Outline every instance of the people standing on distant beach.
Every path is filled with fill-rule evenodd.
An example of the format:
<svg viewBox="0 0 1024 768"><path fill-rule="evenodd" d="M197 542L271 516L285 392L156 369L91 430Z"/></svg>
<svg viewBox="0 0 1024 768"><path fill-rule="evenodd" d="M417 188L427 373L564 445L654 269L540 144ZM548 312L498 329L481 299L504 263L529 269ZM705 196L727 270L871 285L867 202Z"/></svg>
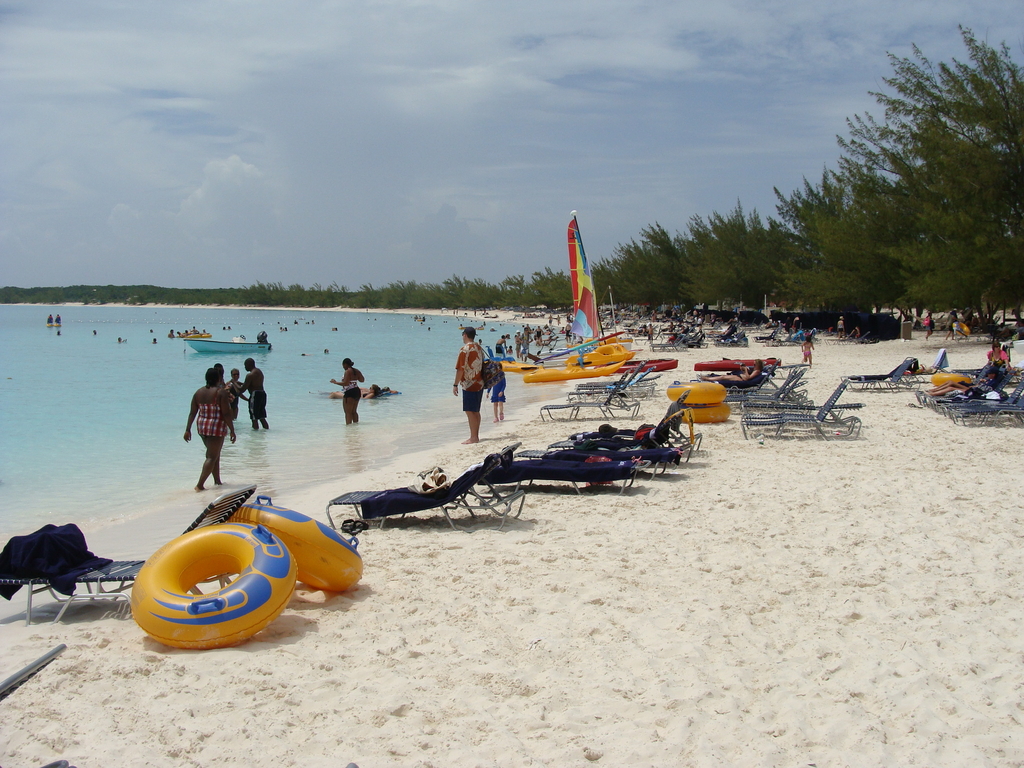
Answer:
<svg viewBox="0 0 1024 768"><path fill-rule="evenodd" d="M264 388L264 374L255 364L253 358L247 358L244 362L244 367L247 372L247 376L243 383L244 388L249 394L249 414L253 429L258 430L261 424L264 429L269 429L266 407L267 401L267 394Z"/></svg>
<svg viewBox="0 0 1024 768"><path fill-rule="evenodd" d="M360 422L357 411L359 400L363 397L358 383L365 381L363 374L355 368L352 360L346 357L342 362L344 373L341 382L331 378L330 383L343 387L343 405L347 425Z"/></svg>
<svg viewBox="0 0 1024 768"><path fill-rule="evenodd" d="M469 426L470 436L463 444L479 443L479 431L481 420L480 408L482 403L483 389L482 367L484 356L483 348L475 341L476 330L471 327L463 330L462 335L463 345L460 350L456 365L456 374L452 392L458 397L460 385L462 388L463 410L466 414Z"/></svg>
<svg viewBox="0 0 1024 768"><path fill-rule="evenodd" d="M813 336L809 335L805 335L804 339L801 345L801 347L803 358L803 362L808 365L809 368L813 367L812 360L812 356L814 348L813 340Z"/></svg>
<svg viewBox="0 0 1024 768"><path fill-rule="evenodd" d="M229 433L232 444L236 441L236 437L227 392L220 384L220 376L214 367L206 371L206 385L195 392L191 401L190 412L184 436L185 442L191 442L191 427L195 421L197 430L206 448L206 456L198 483L195 488L196 492L205 490L205 481L212 475L215 485L221 485L220 460L224 439Z"/></svg>

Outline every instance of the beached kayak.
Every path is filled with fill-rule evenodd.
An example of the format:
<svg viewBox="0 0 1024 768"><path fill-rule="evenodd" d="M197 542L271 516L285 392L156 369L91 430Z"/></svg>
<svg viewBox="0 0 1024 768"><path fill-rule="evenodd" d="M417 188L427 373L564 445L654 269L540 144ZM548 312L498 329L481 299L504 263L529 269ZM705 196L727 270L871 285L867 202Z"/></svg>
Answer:
<svg viewBox="0 0 1024 768"><path fill-rule="evenodd" d="M544 368L526 373L523 378L524 383L534 383L559 381L600 377L615 374L622 366L624 362L616 362L607 365L590 368L581 368L576 366L561 368Z"/></svg>
<svg viewBox="0 0 1024 768"><path fill-rule="evenodd" d="M662 371L674 369L678 367L678 360L674 359L654 359L650 360L631 360L625 363L618 371L623 373L641 369L645 371Z"/></svg>

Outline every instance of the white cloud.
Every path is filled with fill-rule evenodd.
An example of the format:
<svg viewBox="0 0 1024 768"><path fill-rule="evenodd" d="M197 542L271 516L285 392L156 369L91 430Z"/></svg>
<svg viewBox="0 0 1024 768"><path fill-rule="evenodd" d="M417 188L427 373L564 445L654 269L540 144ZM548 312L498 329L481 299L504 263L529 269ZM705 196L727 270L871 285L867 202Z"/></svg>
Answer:
<svg viewBox="0 0 1024 768"><path fill-rule="evenodd" d="M835 7L804 1L587 0L504 3L482 0L325 0L316 4L198 0L177 4L154 0L25 0L9 3L0 34L5 59L0 79L0 233L15 265L4 281L22 285L45 283L57 263L68 282L194 282L190 275L228 286L255 279L356 284L410 277L433 280L459 270L491 279L563 263L564 223L570 209L579 208L591 258L599 258L655 220L674 230L692 215L744 205L771 214L773 185L789 190L834 162L844 117L874 106L868 94L889 71L886 51L906 55L914 41L935 61L963 55L956 24L963 22L991 42L1019 42L1019 3L1015 0L942 0L902 3L856 0Z"/></svg>

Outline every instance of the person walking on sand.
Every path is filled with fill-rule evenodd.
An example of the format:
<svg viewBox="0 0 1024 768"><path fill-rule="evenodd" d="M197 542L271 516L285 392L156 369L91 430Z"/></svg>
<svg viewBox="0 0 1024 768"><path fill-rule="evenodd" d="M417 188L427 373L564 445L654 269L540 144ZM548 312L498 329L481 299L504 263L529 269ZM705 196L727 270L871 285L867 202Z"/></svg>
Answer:
<svg viewBox="0 0 1024 768"><path fill-rule="evenodd" d="M191 442L191 429L198 415L197 430L206 448L206 456L198 483L195 488L196 492L205 490L205 481L212 475L215 485L221 485L220 460L224 439L229 433L232 444L236 439L227 389L220 385L220 375L216 369L210 367L205 374L206 385L195 392L192 398L189 417L184 435L185 442Z"/></svg>
<svg viewBox="0 0 1024 768"><path fill-rule="evenodd" d="M458 396L460 384L462 388L463 410L466 414L469 426L470 436L463 444L479 443L479 431L481 420L480 412L483 394L482 366L484 357L483 349L475 340L476 330L470 327L463 330L462 335L463 345L460 350L456 365L456 371L452 394Z"/></svg>
<svg viewBox="0 0 1024 768"><path fill-rule="evenodd" d="M249 414L253 430L259 430L261 424L264 429L269 429L266 407L267 401L267 394L264 388L264 374L255 364L254 359L248 357L244 362L244 367L247 372L243 385L245 391L249 392Z"/></svg>
<svg viewBox="0 0 1024 768"><path fill-rule="evenodd" d="M949 314L947 333L944 340L948 340L955 337L956 329L959 319L957 311L953 308Z"/></svg>
<svg viewBox="0 0 1024 768"><path fill-rule="evenodd" d="M801 348L803 356L803 362L808 365L809 368L813 367L812 360L812 355L814 347L813 341L813 337L809 335L806 335L801 345Z"/></svg>
<svg viewBox="0 0 1024 768"><path fill-rule="evenodd" d="M347 425L359 422L357 408L362 395L359 383L365 381L363 374L355 368L352 360L346 357L342 362L344 373L341 382L331 378L330 383L343 387L343 406Z"/></svg>

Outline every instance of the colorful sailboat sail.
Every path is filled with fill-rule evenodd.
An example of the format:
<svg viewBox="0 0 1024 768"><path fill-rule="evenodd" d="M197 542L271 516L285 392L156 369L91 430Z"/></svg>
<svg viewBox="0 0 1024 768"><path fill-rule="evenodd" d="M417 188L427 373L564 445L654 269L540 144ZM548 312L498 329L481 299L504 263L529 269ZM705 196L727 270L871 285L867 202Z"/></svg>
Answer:
<svg viewBox="0 0 1024 768"><path fill-rule="evenodd" d="M573 320L571 328L572 333L584 339L592 339L600 335L601 331L597 310L594 286L589 263L586 258L574 210L573 217L568 226L568 246L573 298Z"/></svg>

